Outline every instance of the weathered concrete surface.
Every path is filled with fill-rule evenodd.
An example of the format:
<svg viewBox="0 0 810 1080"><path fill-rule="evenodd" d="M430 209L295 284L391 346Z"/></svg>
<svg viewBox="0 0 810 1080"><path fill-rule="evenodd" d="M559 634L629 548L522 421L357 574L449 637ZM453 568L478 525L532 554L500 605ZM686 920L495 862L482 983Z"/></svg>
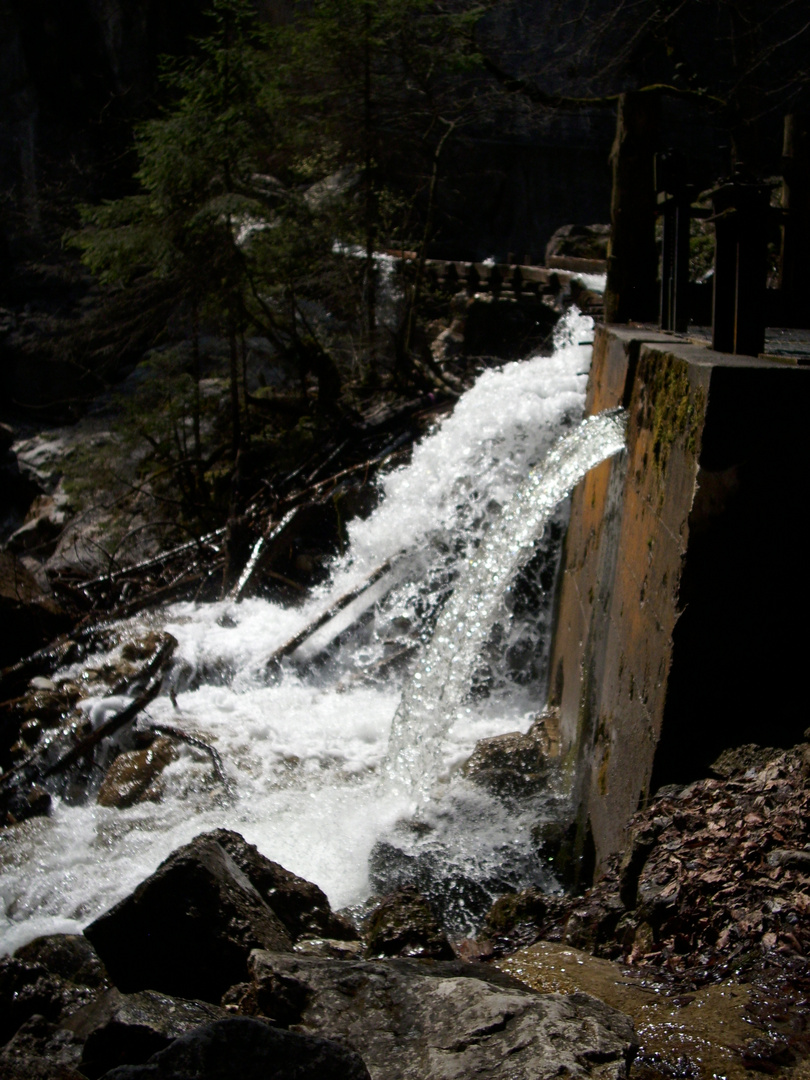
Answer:
<svg viewBox="0 0 810 1080"><path fill-rule="evenodd" d="M791 612L804 612L810 599L810 565L795 549L810 486L810 450L802 435L810 403L810 372L799 367L724 355L651 330L611 327L597 330L587 404L589 414L620 405L628 409L627 451L592 471L575 490L563 558L551 659L550 704L560 708L562 753L577 778L583 872L623 847L625 821L660 783L689 781L700 775L724 746L752 740L790 746L806 725L800 682L801 647L788 628Z"/></svg>

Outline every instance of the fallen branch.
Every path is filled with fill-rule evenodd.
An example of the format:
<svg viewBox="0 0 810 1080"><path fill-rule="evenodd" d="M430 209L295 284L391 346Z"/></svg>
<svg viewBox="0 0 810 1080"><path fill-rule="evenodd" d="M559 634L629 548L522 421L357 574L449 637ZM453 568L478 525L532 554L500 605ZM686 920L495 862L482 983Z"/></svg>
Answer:
<svg viewBox="0 0 810 1080"><path fill-rule="evenodd" d="M54 775L88 753L100 742L137 717L159 694L165 674L177 644L176 638L164 632L162 643L138 675L139 682L145 677L147 681L144 689L131 703L74 744L48 765L47 759L55 748L55 740L42 747L38 747L29 757L0 777L0 789L7 788L14 783L22 782L30 785L40 779Z"/></svg>
<svg viewBox="0 0 810 1080"><path fill-rule="evenodd" d="M122 727L136 718L150 702L157 697L161 689L165 674L177 645L176 638L164 632L164 639L143 670L142 674L147 676L148 681L144 690L125 708L102 724L43 771L43 776L49 776L63 769L74 761L84 756L100 742L116 732Z"/></svg>
<svg viewBox="0 0 810 1080"><path fill-rule="evenodd" d="M267 660L266 669L271 669L283 658L291 654L308 638L327 623L380 579L391 567L393 560L389 558L369 575L365 580L352 590L342 596L336 601L324 612L292 638L273 652Z"/></svg>
<svg viewBox="0 0 810 1080"><path fill-rule="evenodd" d="M229 594L229 599L237 602L241 600L242 595L259 563L260 556L265 546L277 538L293 519L300 508L296 507L287 513L277 525L265 536L261 536L255 543L250 556L236 584Z"/></svg>
<svg viewBox="0 0 810 1080"><path fill-rule="evenodd" d="M216 749L207 742L180 729L169 725L152 723L149 727L151 731L177 739L204 751L211 757L215 774L222 784L229 798L234 798L234 792L226 775L221 757Z"/></svg>

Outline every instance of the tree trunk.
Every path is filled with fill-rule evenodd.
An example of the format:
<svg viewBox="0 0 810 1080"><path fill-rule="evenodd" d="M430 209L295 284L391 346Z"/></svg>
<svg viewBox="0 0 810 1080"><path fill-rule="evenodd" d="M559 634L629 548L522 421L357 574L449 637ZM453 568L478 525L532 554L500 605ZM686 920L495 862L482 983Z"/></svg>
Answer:
<svg viewBox="0 0 810 1080"><path fill-rule="evenodd" d="M372 10L370 2L364 3L363 100L364 156L363 178L364 182L364 213L366 273L366 301L367 343L370 377L376 379L377 369L376 344L376 300L376 270L374 258L376 213L373 176L374 166L372 143L372 122L371 36L372 30Z"/></svg>
<svg viewBox="0 0 810 1080"><path fill-rule="evenodd" d="M605 299L605 321L609 323L646 322L658 320L658 257L655 236L656 193L654 187L654 157L657 147L660 113L660 99L656 92L634 92L621 95L618 109L616 134L610 157L612 167L611 238Z"/></svg>
<svg viewBox="0 0 810 1080"><path fill-rule="evenodd" d="M228 320L228 329L230 360L230 385L232 428L232 446L233 458L235 463L241 444L241 414L239 398L239 363L236 324L231 315Z"/></svg>

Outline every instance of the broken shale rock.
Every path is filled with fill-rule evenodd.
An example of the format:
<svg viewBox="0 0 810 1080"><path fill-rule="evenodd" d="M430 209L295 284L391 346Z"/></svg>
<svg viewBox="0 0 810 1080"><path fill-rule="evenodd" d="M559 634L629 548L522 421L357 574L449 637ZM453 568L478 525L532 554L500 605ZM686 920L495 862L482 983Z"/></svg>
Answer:
<svg viewBox="0 0 810 1080"><path fill-rule="evenodd" d="M205 833L172 854L130 895L87 927L84 932L104 962L115 985L124 992L152 989L186 998L218 1002L227 988L244 979L246 962L252 948L291 949L293 942L280 919L261 897L254 885L214 836Z"/></svg>
<svg viewBox="0 0 810 1080"><path fill-rule="evenodd" d="M499 1080L544 1080L564 1075L574 1078L623 1078L637 1046L631 1020L585 993L538 995L507 975L481 964L395 959L377 962L359 962L256 951L250 961L256 1002L285 981L300 987L297 1030L350 1044L362 1055L373 1080L446 1080L470 1076Z"/></svg>

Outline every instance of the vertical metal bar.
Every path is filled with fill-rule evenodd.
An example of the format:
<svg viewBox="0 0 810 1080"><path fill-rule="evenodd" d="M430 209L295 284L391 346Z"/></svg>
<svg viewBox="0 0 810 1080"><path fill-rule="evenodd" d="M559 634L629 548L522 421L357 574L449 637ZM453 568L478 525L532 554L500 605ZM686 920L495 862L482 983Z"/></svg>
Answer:
<svg viewBox="0 0 810 1080"><path fill-rule="evenodd" d="M737 224L735 212L730 212L727 216L719 218L715 221L715 251L713 293L713 316L712 349L722 352L733 352L735 344L737 253Z"/></svg>
<svg viewBox="0 0 810 1080"><path fill-rule="evenodd" d="M674 257L672 272L673 286L672 315L672 329L679 333L685 333L688 328L689 313L688 306L689 270L690 199L687 191L676 202L674 228L675 234Z"/></svg>

